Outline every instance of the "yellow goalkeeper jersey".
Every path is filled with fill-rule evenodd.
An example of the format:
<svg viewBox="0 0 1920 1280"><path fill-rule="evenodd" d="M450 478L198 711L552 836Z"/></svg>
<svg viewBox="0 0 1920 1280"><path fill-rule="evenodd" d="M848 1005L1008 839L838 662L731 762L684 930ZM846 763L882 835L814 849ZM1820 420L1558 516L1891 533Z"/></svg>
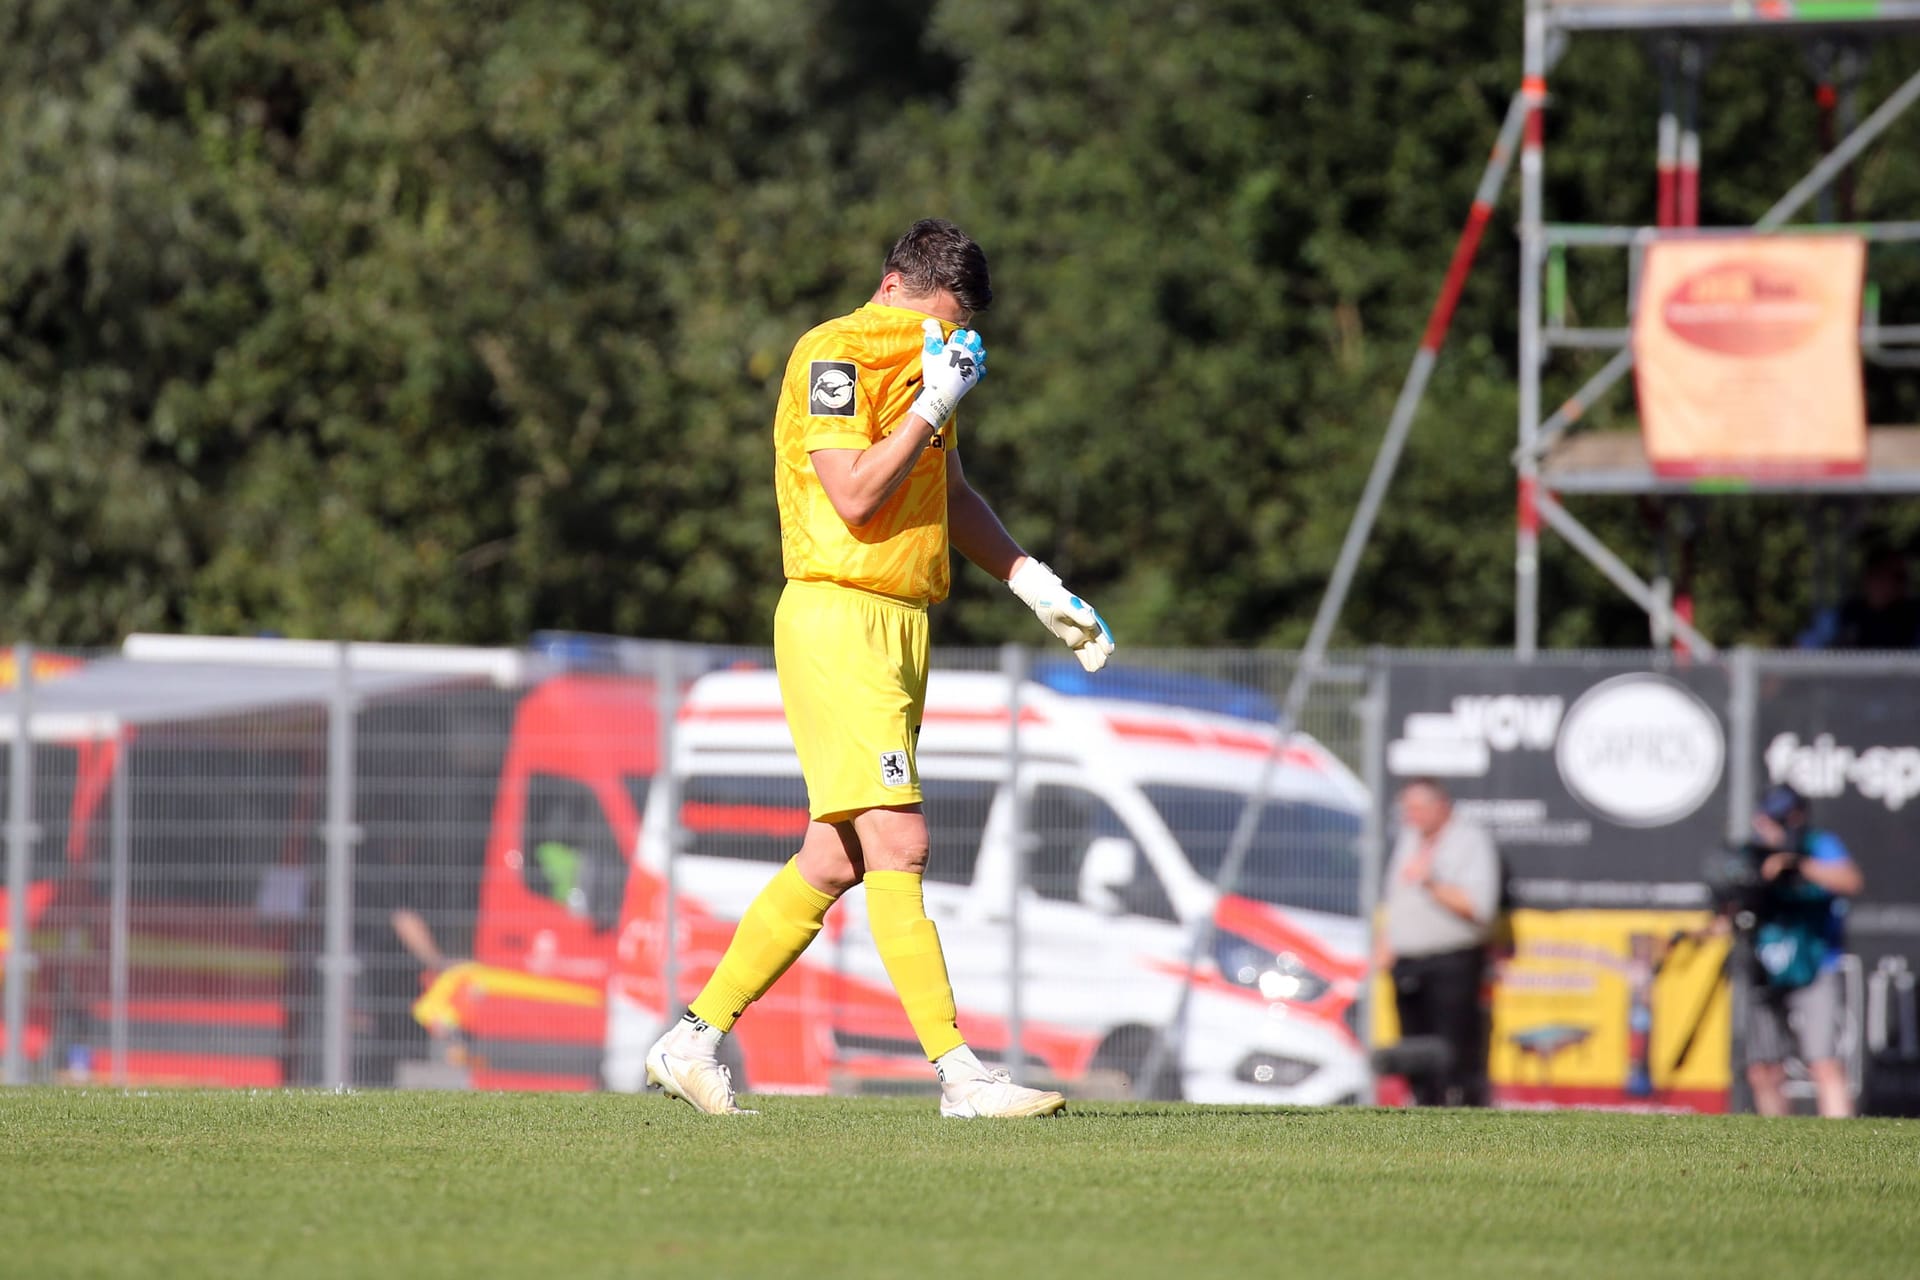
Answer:
<svg viewBox="0 0 1920 1280"><path fill-rule="evenodd" d="M835 582L927 604L945 599L950 586L946 450L954 444L956 418L923 450L905 481L867 524L851 528L834 508L813 467L811 452L822 449L866 449L902 423L920 390L923 313L869 302L854 312L816 327L800 338L787 364L775 417L776 487L785 575L789 580Z"/></svg>

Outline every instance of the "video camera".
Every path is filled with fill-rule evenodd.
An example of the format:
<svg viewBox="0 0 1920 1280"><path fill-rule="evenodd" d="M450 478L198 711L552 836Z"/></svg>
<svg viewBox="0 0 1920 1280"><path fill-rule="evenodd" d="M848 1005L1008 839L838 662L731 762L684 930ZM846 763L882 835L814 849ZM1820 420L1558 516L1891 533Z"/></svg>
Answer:
<svg viewBox="0 0 1920 1280"><path fill-rule="evenodd" d="M1778 784L1767 791L1758 810L1783 828L1784 840L1778 843L1763 841L1756 836L1712 850L1704 860L1703 877L1716 909L1733 917L1737 924L1748 923L1763 912L1772 893L1795 878L1799 860L1807 855L1808 830L1804 824L1805 800L1791 787ZM1794 865L1771 883L1762 876L1763 863L1779 852L1794 854ZM1803 820L1793 822L1797 814Z"/></svg>
<svg viewBox="0 0 1920 1280"><path fill-rule="evenodd" d="M1713 850L1705 857L1703 877L1716 909L1735 918L1737 924L1743 914L1749 918L1763 914L1773 894L1797 875L1798 861L1806 855L1804 835L1790 833L1791 847L1777 847L1752 839ZM1772 856L1783 852L1794 854L1794 864L1770 883L1762 875L1763 864Z"/></svg>

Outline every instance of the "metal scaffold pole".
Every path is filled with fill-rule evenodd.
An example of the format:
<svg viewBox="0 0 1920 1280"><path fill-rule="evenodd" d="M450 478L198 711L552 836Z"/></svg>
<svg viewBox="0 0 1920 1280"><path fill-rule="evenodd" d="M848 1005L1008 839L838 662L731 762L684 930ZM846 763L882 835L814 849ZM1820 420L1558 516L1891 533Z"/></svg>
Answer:
<svg viewBox="0 0 1920 1280"><path fill-rule="evenodd" d="M1676 223L1677 175L1679 148L1679 128L1677 111L1673 53L1670 46L1663 45L1656 56L1661 104L1656 136L1656 224L1664 228Z"/></svg>
<svg viewBox="0 0 1920 1280"><path fill-rule="evenodd" d="M1699 126L1699 93L1704 55L1699 40L1688 39L1681 43L1679 57L1680 83L1680 112L1675 193L1674 226L1690 228L1699 226L1699 189L1701 156Z"/></svg>
<svg viewBox="0 0 1920 1280"><path fill-rule="evenodd" d="M1528 102L1520 160L1521 189L1518 377L1519 459L1517 482L1514 651L1523 661L1533 658L1538 642L1539 555L1538 458L1534 446L1540 415L1543 361L1541 297L1544 247L1543 232L1544 115L1547 63L1547 19L1539 0L1530 0L1526 16L1522 91Z"/></svg>
<svg viewBox="0 0 1920 1280"><path fill-rule="evenodd" d="M1754 224L1756 229L1770 229L1781 225L1825 188L1858 157L1860 153L1920 98L1920 71L1911 76L1874 112L1830 152Z"/></svg>

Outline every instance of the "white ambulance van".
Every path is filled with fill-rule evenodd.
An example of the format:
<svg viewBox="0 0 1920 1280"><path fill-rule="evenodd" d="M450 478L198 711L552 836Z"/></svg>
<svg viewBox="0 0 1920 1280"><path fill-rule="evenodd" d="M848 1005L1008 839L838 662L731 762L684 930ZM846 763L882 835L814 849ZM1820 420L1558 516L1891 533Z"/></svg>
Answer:
<svg viewBox="0 0 1920 1280"><path fill-rule="evenodd" d="M1030 680L1019 691L1019 756L1010 751L1009 679L997 673L933 672L918 756L932 843L925 901L943 939L964 1031L983 1058L1019 1060L1018 1074L1088 1094L1176 1097L1205 1102L1319 1104L1358 1099L1369 1082L1354 1009L1365 973L1356 845L1368 796L1357 778L1314 739L1240 716L1147 700L1073 694ZM800 841L807 801L772 671L713 672L692 685L682 706L671 790L655 786L635 870L665 880L668 820L657 797L678 792L681 852L673 870L680 974L671 1003L658 982L660 922L631 921L608 993L608 1085L640 1088L642 1054L667 1017L698 990L741 912ZM859 1091L924 1086L932 1079L873 947L858 887L831 912L823 936L739 1026L735 1081L749 1091ZM1246 799L1272 757L1269 800L1235 893L1222 896L1213 885ZM1154 1041L1178 1018L1182 1033L1166 1037L1157 1079L1142 1078ZM1200 921L1211 921L1211 940L1194 964L1193 943ZM1016 805L1024 810L1028 840L1016 842Z"/></svg>

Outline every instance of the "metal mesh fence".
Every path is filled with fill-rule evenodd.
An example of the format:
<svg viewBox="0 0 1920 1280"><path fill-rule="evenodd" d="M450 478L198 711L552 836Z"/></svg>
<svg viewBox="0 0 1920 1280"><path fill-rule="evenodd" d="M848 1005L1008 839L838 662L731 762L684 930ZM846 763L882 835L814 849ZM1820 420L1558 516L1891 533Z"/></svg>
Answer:
<svg viewBox="0 0 1920 1280"><path fill-rule="evenodd" d="M150 1084L636 1088L638 1053L708 977L744 908L806 830L807 799L765 650L679 648L566 636L515 655L267 642L147 642L120 652L31 655L7 682L7 845L23 945L9 941L8 1078ZM1353 841L1364 820L1352 682L1328 681L1309 709L1312 739L1274 728L1288 660L1249 653L1147 653L1091 682L1077 667L1021 649L940 652L918 759L931 841L927 904L945 935L963 1020L984 1056L1096 1089L1129 1087L1176 1008L1198 935L1243 807L1266 759L1278 761L1241 893L1351 930L1360 891ZM873 951L857 887L820 943L767 995L738 1038L746 1082L766 1088L880 1090L929 1087L925 1064Z"/></svg>
<svg viewBox="0 0 1920 1280"><path fill-rule="evenodd" d="M516 652L180 640L93 654L17 654L0 695L0 803L7 818L6 1079L176 1084L638 1089L645 1047L707 981L743 912L808 829L808 801L767 652L561 637ZM1141 650L1094 678L1043 649L938 652L916 757L931 845L925 899L945 946L963 1028L981 1056L1079 1093L1318 1103L1370 1097L1369 927L1391 831L1389 741L1475 712L1474 679L1520 692L1594 665L1570 660L1521 670L1503 656L1364 655L1330 661L1293 726L1278 725L1293 654ZM736 1077L749 1089L860 1092L931 1089L924 1058L875 951L857 886L832 913L819 938L729 1039ZM1869 696L1859 724L1829 702L1894 661L1736 657L1709 698L1734 735L1715 813L1739 814L1765 782L1837 775L1894 817L1920 781ZM1896 896L1866 909L1880 1020L1861 1033L1882 1045L1907 1042L1899 958L1919 910ZM1434 669L1476 671L1454 705ZM1474 812L1516 813L1496 798Z"/></svg>

